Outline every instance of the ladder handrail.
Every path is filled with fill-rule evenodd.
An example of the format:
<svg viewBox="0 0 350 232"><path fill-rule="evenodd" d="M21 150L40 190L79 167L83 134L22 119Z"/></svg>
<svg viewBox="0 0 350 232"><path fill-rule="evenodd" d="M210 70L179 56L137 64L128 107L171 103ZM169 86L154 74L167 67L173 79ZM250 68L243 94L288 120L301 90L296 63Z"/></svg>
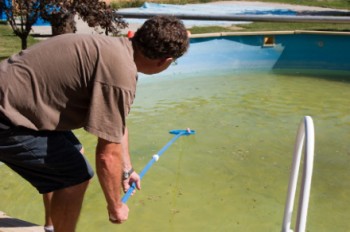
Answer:
<svg viewBox="0 0 350 232"><path fill-rule="evenodd" d="M306 227L307 215L311 185L312 175L313 169L315 136L313 120L310 116L305 116L299 126L295 145L294 150L293 160L288 189L287 198L284 215L282 228L282 232L289 232L293 231L290 229L297 184L302 151L303 150L304 140L305 142L304 157L304 161L302 181L300 190L299 203L296 224L296 232L304 232Z"/></svg>

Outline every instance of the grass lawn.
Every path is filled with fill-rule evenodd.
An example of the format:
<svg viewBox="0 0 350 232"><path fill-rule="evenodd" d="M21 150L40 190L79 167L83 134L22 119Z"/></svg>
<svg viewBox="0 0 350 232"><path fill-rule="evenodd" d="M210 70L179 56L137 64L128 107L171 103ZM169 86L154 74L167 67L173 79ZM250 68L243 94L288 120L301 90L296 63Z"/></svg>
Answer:
<svg viewBox="0 0 350 232"><path fill-rule="evenodd" d="M231 27L222 27L218 26L202 27L194 27L190 29L192 34L212 33L219 32L231 32L254 31L288 31L301 30L324 31L350 32L350 25L348 24L312 23L286 23L264 22L253 22L255 23L238 25Z"/></svg>
<svg viewBox="0 0 350 232"><path fill-rule="evenodd" d="M15 53L19 52L21 49L21 41L19 37L15 36L10 26L5 24L0 24L0 60L4 59ZM33 37L29 36L28 39L28 46L29 46L39 41L37 39L36 41Z"/></svg>
<svg viewBox="0 0 350 232"><path fill-rule="evenodd" d="M343 24L321 23L286 23L254 22L256 23L249 24L245 24L240 27L245 28L243 29L251 31L274 30L278 31L287 30L304 30L325 31L335 31L350 32L350 25L348 24Z"/></svg>

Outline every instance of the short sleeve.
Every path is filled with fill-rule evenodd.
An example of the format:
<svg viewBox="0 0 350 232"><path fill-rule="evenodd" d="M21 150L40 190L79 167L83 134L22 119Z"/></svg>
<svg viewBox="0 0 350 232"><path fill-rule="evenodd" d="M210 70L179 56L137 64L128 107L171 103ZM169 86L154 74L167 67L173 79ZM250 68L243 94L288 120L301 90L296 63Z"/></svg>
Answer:
<svg viewBox="0 0 350 232"><path fill-rule="evenodd" d="M90 109L87 118L86 126L83 128L87 131L103 139L113 142L120 143L122 139L125 130L126 122L126 118L130 110L131 105L134 99L134 92L129 90L125 90L121 88L105 84L98 82L96 82L92 93Z"/></svg>

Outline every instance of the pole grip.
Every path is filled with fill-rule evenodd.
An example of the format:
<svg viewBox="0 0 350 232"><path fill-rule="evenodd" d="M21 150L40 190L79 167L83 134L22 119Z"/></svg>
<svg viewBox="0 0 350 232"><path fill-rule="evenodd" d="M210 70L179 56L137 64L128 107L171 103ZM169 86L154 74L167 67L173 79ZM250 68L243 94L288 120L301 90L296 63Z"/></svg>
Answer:
<svg viewBox="0 0 350 232"><path fill-rule="evenodd" d="M134 181L131 186L122 198L121 201L121 202L125 204L131 196L132 192L136 189L136 184Z"/></svg>

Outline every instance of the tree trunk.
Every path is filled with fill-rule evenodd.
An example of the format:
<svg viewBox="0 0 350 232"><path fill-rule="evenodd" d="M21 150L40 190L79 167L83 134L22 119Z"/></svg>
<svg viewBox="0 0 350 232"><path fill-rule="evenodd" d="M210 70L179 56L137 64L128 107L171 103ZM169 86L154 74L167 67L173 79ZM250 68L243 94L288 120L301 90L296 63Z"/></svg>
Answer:
<svg viewBox="0 0 350 232"><path fill-rule="evenodd" d="M21 42L22 51L23 49L24 51L27 47L27 36L20 36Z"/></svg>

